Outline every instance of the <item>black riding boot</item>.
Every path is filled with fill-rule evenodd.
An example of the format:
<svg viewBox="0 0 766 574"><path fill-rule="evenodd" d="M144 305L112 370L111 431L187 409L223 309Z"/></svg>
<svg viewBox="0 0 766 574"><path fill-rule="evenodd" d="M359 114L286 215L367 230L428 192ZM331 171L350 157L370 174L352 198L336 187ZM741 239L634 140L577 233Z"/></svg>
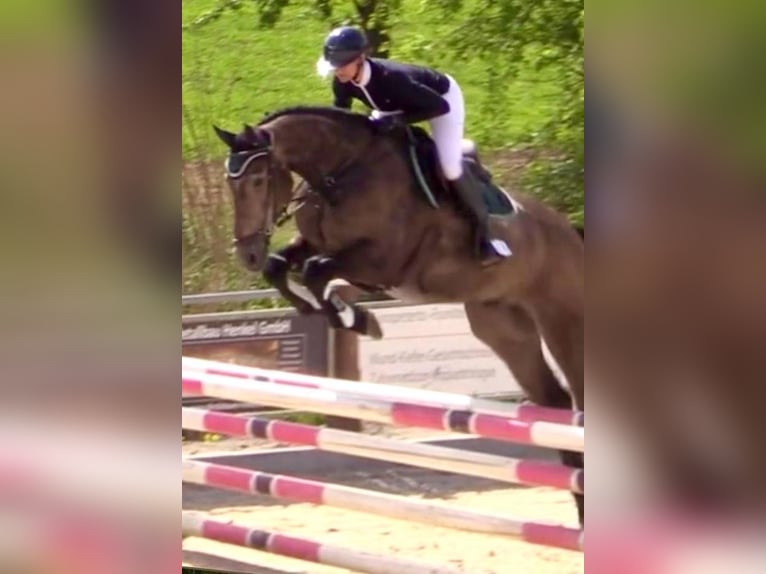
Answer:
<svg viewBox="0 0 766 574"><path fill-rule="evenodd" d="M461 199L474 216L477 228L476 247L478 256L484 265L491 264L511 255L511 250L504 240L491 238L489 232L489 214L482 198L482 191L479 184L468 170L464 170L460 178L452 182Z"/></svg>

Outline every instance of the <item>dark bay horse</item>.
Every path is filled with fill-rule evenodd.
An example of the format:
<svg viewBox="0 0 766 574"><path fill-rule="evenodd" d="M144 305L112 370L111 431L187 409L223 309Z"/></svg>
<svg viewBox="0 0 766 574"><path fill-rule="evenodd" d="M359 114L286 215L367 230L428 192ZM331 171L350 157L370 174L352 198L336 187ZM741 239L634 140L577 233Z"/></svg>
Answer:
<svg viewBox="0 0 766 574"><path fill-rule="evenodd" d="M214 128L229 149L227 176L234 200L234 233L238 253L247 269L262 273L301 313L324 312L332 325L380 338L380 327L371 312L343 300L330 283L337 278L369 290L386 292L400 299L425 303L446 302L463 303L473 333L504 361L531 401L549 407L584 409L584 242L566 218L533 198L512 194L513 211L505 216L492 216L493 231L510 245L514 256L487 267L475 258L472 223L444 187L439 209L428 204L413 172L405 137L376 135L366 116L334 108L300 107L280 111L236 134ZM269 255L269 241L279 215L292 204L299 235L288 247ZM582 469L583 454L561 452L563 463ZM567 392L546 360L545 353L566 379ZM293 196L291 171L306 180ZM584 497L575 494L580 521L584 521ZM303 274L300 284L288 275L293 270Z"/></svg>

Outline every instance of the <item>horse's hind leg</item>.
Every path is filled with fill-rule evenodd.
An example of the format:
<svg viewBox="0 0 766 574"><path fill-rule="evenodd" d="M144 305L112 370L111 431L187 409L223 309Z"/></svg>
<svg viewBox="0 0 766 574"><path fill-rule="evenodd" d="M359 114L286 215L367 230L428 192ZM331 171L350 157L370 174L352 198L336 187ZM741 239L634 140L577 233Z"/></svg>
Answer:
<svg viewBox="0 0 766 574"><path fill-rule="evenodd" d="M566 409L573 409L573 403L570 395L561 385L546 361L542 348L540 335L534 320L530 314L521 307L496 304L469 303L464 306L473 334L493 350L497 356L503 360L529 399L533 402L542 406ZM582 453L560 451L560 457L564 465L580 469L584 468L584 458ZM573 493L577 507L580 524L584 526L584 495Z"/></svg>
<svg viewBox="0 0 766 574"><path fill-rule="evenodd" d="M469 303L464 306L473 334L492 349L505 363L528 397L533 402L542 406L566 409L573 409L572 397L561 385L546 361L542 348L540 335L534 320L530 314L520 306L508 306L497 304Z"/></svg>
<svg viewBox="0 0 766 574"><path fill-rule="evenodd" d="M565 378L577 409L584 410L584 321L582 316L567 309L560 309L549 303L544 303L537 306L535 313L535 320L542 339L558 369Z"/></svg>

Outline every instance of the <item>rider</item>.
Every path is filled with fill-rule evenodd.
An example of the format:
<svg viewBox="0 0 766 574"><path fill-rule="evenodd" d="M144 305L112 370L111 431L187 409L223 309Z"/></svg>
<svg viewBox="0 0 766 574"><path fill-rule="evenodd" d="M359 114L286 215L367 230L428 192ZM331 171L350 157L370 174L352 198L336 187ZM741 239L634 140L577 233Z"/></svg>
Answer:
<svg viewBox="0 0 766 574"><path fill-rule="evenodd" d="M464 120L464 103L460 87L452 77L429 68L369 57L367 38L363 31L356 27L344 26L332 30L324 42L323 55L317 63L317 71L324 77L332 70L335 76L333 82L334 106L350 110L354 97L373 109L371 118L380 133L389 132L402 123L429 121L442 170L477 220L479 257L486 264L511 255L510 247L502 239L489 237L489 216L478 184L462 164L462 147Z"/></svg>

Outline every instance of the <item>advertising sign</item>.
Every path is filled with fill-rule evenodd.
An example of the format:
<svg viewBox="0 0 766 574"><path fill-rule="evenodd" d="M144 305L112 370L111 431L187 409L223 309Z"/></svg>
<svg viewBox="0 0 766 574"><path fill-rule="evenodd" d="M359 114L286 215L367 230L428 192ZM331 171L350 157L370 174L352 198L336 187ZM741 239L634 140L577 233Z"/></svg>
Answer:
<svg viewBox="0 0 766 574"><path fill-rule="evenodd" d="M193 357L226 362L235 362L241 365L324 376L328 376L328 337L326 320L320 316L303 316L283 314L269 316L260 311L248 314L241 313L235 318L227 318L223 315L201 321L193 316L184 319L182 326L182 346L184 355Z"/></svg>
<svg viewBox="0 0 766 574"><path fill-rule="evenodd" d="M362 380L367 381L479 396L521 397L521 389L505 364L485 345L472 335L462 304L438 304L387 308L374 310L384 332L384 338L378 341L362 336L359 343L359 361Z"/></svg>

